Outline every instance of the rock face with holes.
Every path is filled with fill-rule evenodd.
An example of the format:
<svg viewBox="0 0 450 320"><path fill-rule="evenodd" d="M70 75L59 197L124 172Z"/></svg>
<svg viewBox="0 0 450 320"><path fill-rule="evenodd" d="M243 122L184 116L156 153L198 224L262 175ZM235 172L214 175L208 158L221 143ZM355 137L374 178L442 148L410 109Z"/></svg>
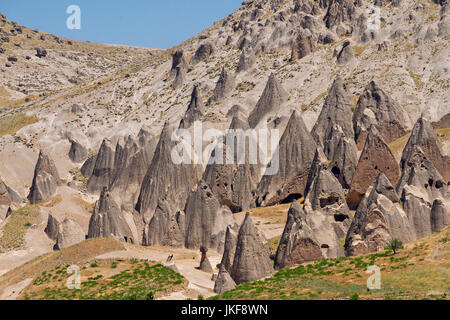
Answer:
<svg viewBox="0 0 450 320"><path fill-rule="evenodd" d="M239 284L250 281L258 280L270 275L273 271L272 262L270 258L270 250L264 242L263 237L258 231L254 225L249 213L247 213L243 222L239 230L232 269L230 274L235 283Z"/></svg>
<svg viewBox="0 0 450 320"><path fill-rule="evenodd" d="M390 149L381 136L376 128L373 125L369 130L364 147L361 154L360 158L353 177L350 190L347 196L347 202L351 209L356 209L368 188L374 184L380 172L386 176L393 185L397 184L400 176L400 169Z"/></svg>
<svg viewBox="0 0 450 320"><path fill-rule="evenodd" d="M200 90L198 85L195 85L192 92L190 102L183 118L180 123L180 128L185 129L189 128L193 125L195 121L199 121L203 115L205 109L202 98L200 94Z"/></svg>
<svg viewBox="0 0 450 320"><path fill-rule="evenodd" d="M407 214L403 211L399 196L390 182L384 174L380 173L373 188L369 188L364 198L358 207L347 235L345 245L346 253L348 256L364 254L382 250L394 239L399 239L404 243L408 243L415 240L415 231L411 225L409 220Z"/></svg>
<svg viewBox="0 0 450 320"><path fill-rule="evenodd" d="M296 110L291 115L285 130L280 140L278 148L278 153L275 153L271 161L270 166L261 180L257 191L256 202L257 206L268 206L287 201L290 202L292 198L299 198L303 196L309 173L316 149L316 144L309 133L303 120Z"/></svg>
<svg viewBox="0 0 450 320"><path fill-rule="evenodd" d="M353 123L355 134L355 139L360 149L363 147L369 130L372 125L375 126L386 143L389 143L405 135L407 131L409 120L403 108L398 104L389 96L372 80L366 87L363 93L359 98L356 109L353 115Z"/></svg>
<svg viewBox="0 0 450 320"><path fill-rule="evenodd" d="M230 74L225 68L222 68L222 70L212 95L209 100L209 103L216 102L223 100L225 98L234 90L235 86L235 80L234 75Z"/></svg>
<svg viewBox="0 0 450 320"><path fill-rule="evenodd" d="M116 239L123 242L139 244L141 239L137 239L132 230L127 220L116 203L111 196L107 187L104 187L97 202L94 207L93 213L90 219L89 225L88 238L99 238L103 237Z"/></svg>
<svg viewBox="0 0 450 320"><path fill-rule="evenodd" d="M353 139L346 137L342 129L339 125L334 125L326 141L325 146L325 153L330 161L329 168L330 166L331 171L336 177L344 188L349 189L358 162L357 155L357 148Z"/></svg>
<svg viewBox="0 0 450 320"><path fill-rule="evenodd" d="M422 238L431 234L433 229L432 226L435 222L432 213L434 203L437 199L443 201L443 205L448 208L450 196L449 189L447 183L433 164L426 156L420 147L414 145L414 148L408 152L408 158L404 159L402 175L396 188L401 197L404 210L407 214L411 224L415 230L416 238Z"/></svg>
<svg viewBox="0 0 450 320"><path fill-rule="evenodd" d="M85 234L83 230L80 225L73 220L65 218L58 226L58 231L56 237L56 243L54 247L55 250L60 250L72 246L85 240L86 238Z"/></svg>
<svg viewBox="0 0 450 320"><path fill-rule="evenodd" d="M215 197L209 187L204 181L200 181L196 187L190 194L187 200L185 210L186 218L185 227L186 225L185 244L186 248L197 249L202 246L213 249L219 252L223 252L227 227L235 225L232 214L228 207L220 205L219 201Z"/></svg>
<svg viewBox="0 0 450 320"><path fill-rule="evenodd" d="M28 198L31 204L36 204L47 200L55 195L57 186L61 184L61 180L55 165L52 159L47 155L40 151L37 162L35 168L34 175Z"/></svg>
<svg viewBox="0 0 450 320"><path fill-rule="evenodd" d="M200 177L201 169L200 165L190 164L177 164L172 161L172 149L176 147L177 143L171 140L172 133L176 128L167 122L163 129L151 163L143 180L139 197L137 202L136 209L144 218L145 222L149 223L156 209L159 200L164 198L168 201L175 212L183 210L188 196Z"/></svg>
<svg viewBox="0 0 450 320"><path fill-rule="evenodd" d="M442 154L439 145L438 138L431 125L427 120L422 117L420 117L414 126L410 137L403 151L401 162L401 168L404 168L414 152L415 147L420 147L426 158L433 163L434 166L447 181L450 180L450 157Z"/></svg>
<svg viewBox="0 0 450 320"><path fill-rule="evenodd" d="M346 137L353 139L354 135L352 120L352 115L353 97L347 90L344 84L342 77L337 76L326 98L321 112L311 132L312 136L323 149L326 143L325 138L330 136L333 126L339 125Z"/></svg>
<svg viewBox="0 0 450 320"><path fill-rule="evenodd" d="M80 163L86 160L88 156L88 150L82 144L75 140L71 140L71 147L69 151L69 157L73 162Z"/></svg>
<svg viewBox="0 0 450 320"><path fill-rule="evenodd" d="M238 115L233 117L229 130L224 137L223 149L218 151L222 157L222 164L217 163L211 159L212 164L208 164L203 175L203 179L207 182L216 198L218 199L221 205L226 205L234 212L239 212L249 209L251 205L252 193L256 188L261 176L261 166L258 159L253 162L249 156L258 156L258 143L256 137L249 135L247 140L246 132L249 128L248 121ZM241 149L239 146L244 143L246 144ZM212 157L216 157L215 153Z"/></svg>
<svg viewBox="0 0 450 320"><path fill-rule="evenodd" d="M252 128L256 127L261 120L270 114L279 110L281 105L286 101L288 95L276 78L275 74L272 73L269 77L268 81L262 94L258 102L253 110L250 114L248 120L250 127Z"/></svg>

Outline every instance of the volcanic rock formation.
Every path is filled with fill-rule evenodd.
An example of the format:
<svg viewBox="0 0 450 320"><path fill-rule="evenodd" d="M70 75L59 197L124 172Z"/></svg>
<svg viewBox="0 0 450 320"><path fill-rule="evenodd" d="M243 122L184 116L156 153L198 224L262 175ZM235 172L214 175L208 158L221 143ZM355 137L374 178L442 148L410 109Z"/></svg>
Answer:
<svg viewBox="0 0 450 320"><path fill-rule="evenodd" d="M61 184L61 180L53 160L49 158L49 156L40 151L37 162L35 168L33 180L28 197L27 197L31 204L36 204L47 200L53 196L56 192L57 186Z"/></svg>

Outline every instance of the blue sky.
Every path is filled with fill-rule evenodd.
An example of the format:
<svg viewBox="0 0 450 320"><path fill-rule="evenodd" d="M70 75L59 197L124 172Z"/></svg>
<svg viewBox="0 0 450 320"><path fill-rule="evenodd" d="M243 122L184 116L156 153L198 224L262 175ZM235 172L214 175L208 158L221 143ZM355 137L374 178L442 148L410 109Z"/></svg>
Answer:
<svg viewBox="0 0 450 320"><path fill-rule="evenodd" d="M58 36L83 41L88 40L94 42L123 44L156 48L169 48L193 36L202 30L212 25L214 21L222 19L239 7L244 0L100 0L0 0L0 12L10 20L15 21L24 26L54 34ZM66 26L66 21L69 16L66 12L67 7L71 5L78 5L81 10L81 30L69 30Z"/></svg>

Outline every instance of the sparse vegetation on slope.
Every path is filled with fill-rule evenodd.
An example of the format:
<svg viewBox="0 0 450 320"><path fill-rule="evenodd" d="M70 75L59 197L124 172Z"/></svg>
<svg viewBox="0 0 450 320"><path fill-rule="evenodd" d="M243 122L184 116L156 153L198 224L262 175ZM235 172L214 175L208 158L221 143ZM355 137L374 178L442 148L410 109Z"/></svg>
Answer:
<svg viewBox="0 0 450 320"><path fill-rule="evenodd" d="M448 281L450 274L450 247L448 243L450 228L446 229L427 238L410 245L401 250L394 256L392 250L355 257L347 257L318 261L293 268L282 269L273 276L264 280L245 283L240 285L235 288L211 299L349 299L357 295L359 299L447 299L450 288ZM370 275L366 273L367 267L373 265L380 267L381 271L381 289L369 291L365 283Z"/></svg>
<svg viewBox="0 0 450 320"><path fill-rule="evenodd" d="M0 119L0 137L9 134L13 134L22 128L38 121L38 119L34 116L28 116L22 113L17 113L10 115Z"/></svg>

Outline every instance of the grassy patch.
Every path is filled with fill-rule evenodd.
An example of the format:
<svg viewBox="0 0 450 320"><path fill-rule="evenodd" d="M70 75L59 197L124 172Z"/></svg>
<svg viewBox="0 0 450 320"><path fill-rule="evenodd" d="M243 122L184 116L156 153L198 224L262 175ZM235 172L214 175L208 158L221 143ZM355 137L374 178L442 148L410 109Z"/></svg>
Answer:
<svg viewBox="0 0 450 320"><path fill-rule="evenodd" d="M0 136L3 136L9 134L13 134L19 130L20 129L26 126L34 123L38 121L38 119L34 116L26 116L25 114L21 113L15 113L15 114L7 116L1 119L0 120Z"/></svg>
<svg viewBox="0 0 450 320"><path fill-rule="evenodd" d="M115 261L105 260L96 262L94 267L83 268L81 271L81 284L80 289L71 289L67 288L67 281L71 275L66 272L69 265L60 265L50 271L41 273L33 282L22 294L21 298L31 300L100 300L152 300L173 291L181 290L187 286L187 280L180 274L160 264L150 264L147 262L132 263L131 261Z"/></svg>
<svg viewBox="0 0 450 320"><path fill-rule="evenodd" d="M3 232L0 238L0 252L6 252L14 250L25 249L25 234L28 228L33 224L34 224L39 214L39 210L37 206L33 206L29 205L17 210L12 213L3 229Z"/></svg>

